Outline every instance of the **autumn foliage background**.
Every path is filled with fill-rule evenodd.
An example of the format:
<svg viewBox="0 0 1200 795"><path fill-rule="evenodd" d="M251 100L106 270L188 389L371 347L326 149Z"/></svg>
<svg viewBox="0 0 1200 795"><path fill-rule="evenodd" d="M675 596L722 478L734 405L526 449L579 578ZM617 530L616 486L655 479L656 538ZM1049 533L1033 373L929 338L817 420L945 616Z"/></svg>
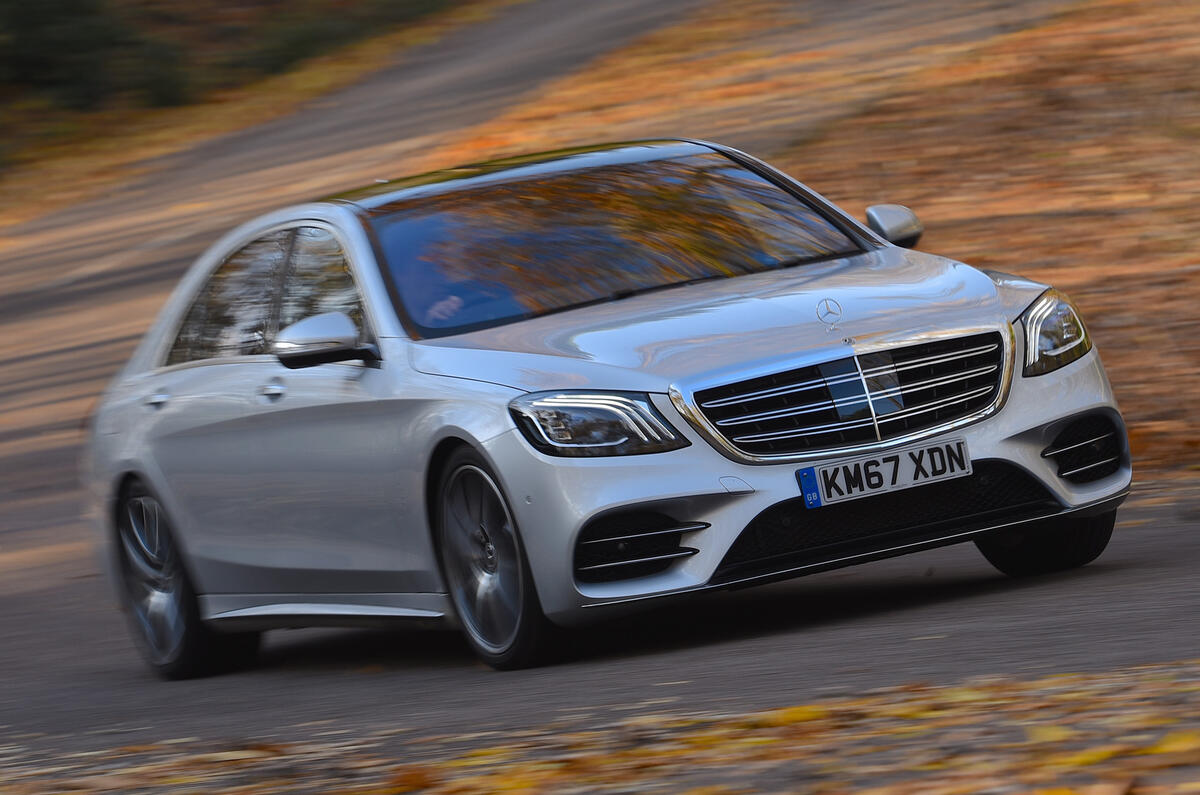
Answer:
<svg viewBox="0 0 1200 795"><path fill-rule="evenodd" d="M823 24L818 35L806 27L804 4L776 0L701 3L687 18L637 39L574 73L547 81L539 91L484 124L436 140L406 141L274 172L244 204L247 211L345 189L375 179L497 157L612 140L689 134L735 144L780 166L854 213L884 200L911 205L927 225L921 248L983 267L1011 271L1053 283L1077 299L1101 351L1128 419L1138 479L1194 478L1200 463L1200 413L1193 410L1200 381L1200 332L1196 308L1200 224L1200 4L1159 0L1082 0L1030 27L1010 25L1002 5L966 1L938 20L910 20L902 3L865 26L850 13L842 26ZM42 5L0 0L7 36L0 39L0 112L8 127L9 169L0 171L0 210L16 221L95 193L141 169L145 158L184 148L203 138L283 113L318 92L352 81L410 39L395 38L395 24L419 41L436 35L452 12L484 14L517 0L467 2L340 0L169 3L156 0L50 0ZM158 111L137 110L154 98L114 77L80 109L73 110L67 78L30 67L47 53L15 46L15 20L52 38L109 30L96 46L112 55L111 71L161 45L175 49L185 67L189 107ZM45 21L55 13L76 15L88 25L62 27ZM386 47L346 45L381 30ZM256 74L292 69L256 85ZM80 136L99 127L124 134ZM19 85L17 74L42 76Z"/></svg>

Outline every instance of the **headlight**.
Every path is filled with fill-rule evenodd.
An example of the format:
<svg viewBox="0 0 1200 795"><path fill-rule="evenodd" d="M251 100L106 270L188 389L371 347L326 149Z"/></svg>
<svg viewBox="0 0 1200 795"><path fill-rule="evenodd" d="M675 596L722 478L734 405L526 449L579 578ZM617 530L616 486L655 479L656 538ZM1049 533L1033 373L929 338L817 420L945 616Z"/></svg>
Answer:
<svg viewBox="0 0 1200 795"><path fill-rule="evenodd" d="M604 456L652 453L678 449L689 444L653 407L647 395L638 393L563 391L528 394L510 402L510 411L520 429L531 444L543 453L559 456Z"/></svg>
<svg viewBox="0 0 1200 795"><path fill-rule="evenodd" d="M1021 319L1025 332L1025 360L1023 374L1027 377L1040 375L1054 371L1082 357L1091 349L1092 345L1080 315L1065 295L1052 289L1042 294L1022 315Z"/></svg>

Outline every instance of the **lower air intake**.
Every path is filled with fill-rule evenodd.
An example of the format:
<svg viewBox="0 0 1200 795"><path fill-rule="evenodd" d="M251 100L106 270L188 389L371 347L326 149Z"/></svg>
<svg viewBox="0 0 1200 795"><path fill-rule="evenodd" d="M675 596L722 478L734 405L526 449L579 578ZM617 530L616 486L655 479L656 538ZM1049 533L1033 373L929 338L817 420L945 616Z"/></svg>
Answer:
<svg viewBox="0 0 1200 795"><path fill-rule="evenodd" d="M592 521L582 530L576 543L574 573L578 583L610 582L652 575L666 570L677 560L696 554L698 550L681 545L683 534L708 528L708 524L679 522L662 514L648 511L631 511L604 516Z"/></svg>
<svg viewBox="0 0 1200 795"><path fill-rule="evenodd" d="M1075 420L1056 436L1051 444L1041 455L1056 462L1058 476L1071 483L1080 484L1097 481L1118 472L1121 464L1123 445L1123 433L1107 415L1093 414Z"/></svg>
<svg viewBox="0 0 1200 795"><path fill-rule="evenodd" d="M1050 515L1062 508L1035 478L1013 464L995 460L973 461L973 475L807 510L802 496L776 504L759 514L741 533L721 563L710 582L720 584L784 571L803 566L832 562L850 556L876 553L907 544L916 544L999 524Z"/></svg>

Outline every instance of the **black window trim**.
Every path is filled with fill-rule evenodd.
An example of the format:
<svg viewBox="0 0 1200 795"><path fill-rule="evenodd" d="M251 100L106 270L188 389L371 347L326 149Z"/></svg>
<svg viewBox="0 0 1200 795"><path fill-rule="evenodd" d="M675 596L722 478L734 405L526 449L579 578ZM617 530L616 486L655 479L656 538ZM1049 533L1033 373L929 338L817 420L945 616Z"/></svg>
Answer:
<svg viewBox="0 0 1200 795"><path fill-rule="evenodd" d="M287 280L294 268L293 255L295 251L296 231L304 226L326 230L331 233L341 249L347 265L347 269L362 309L363 327L361 331L362 338L360 342L378 347L379 336L375 330L379 324L371 317L372 311L362 286L362 281L356 274L356 264L352 258L346 237L337 226L329 222L315 219L309 219L291 224L290 229L292 233L289 243L287 257L275 288L275 297L272 303L270 322L276 335L280 329L278 327L282 306L283 293Z"/></svg>
<svg viewBox="0 0 1200 795"><path fill-rule="evenodd" d="M345 234L334 224L322 219L310 218L299 218L275 223L252 231L238 238L213 265L206 270L198 286L172 324L170 334L164 334L153 359L155 363L150 371L156 373L173 371L197 366L268 360L276 358L271 353L224 356L191 360L170 365L166 363L192 308L207 287L214 274L233 256L256 241L280 231L288 231L283 262L272 282L272 295L267 318L268 339L273 339L279 330L278 325L284 282L292 267L292 257L297 230L301 227L309 226L328 230L336 239L344 254L350 275L363 308L363 341L378 345L377 323L372 316L372 309L365 297L361 280L356 274L357 264L353 258Z"/></svg>
<svg viewBox="0 0 1200 795"><path fill-rule="evenodd" d="M290 223L278 223L255 231L237 239L217 261L206 270L199 284L173 323L171 334L163 334L163 340L153 360L156 365L151 369L156 372L168 371L205 364L218 364L260 359L271 354L241 354L234 356L222 356L191 360L174 364L166 364L168 359L193 307L208 287L214 275L235 255L256 241L281 231L289 232L284 248L284 261L285 267L291 253L291 246L294 235ZM267 330L270 331L272 322L268 309Z"/></svg>

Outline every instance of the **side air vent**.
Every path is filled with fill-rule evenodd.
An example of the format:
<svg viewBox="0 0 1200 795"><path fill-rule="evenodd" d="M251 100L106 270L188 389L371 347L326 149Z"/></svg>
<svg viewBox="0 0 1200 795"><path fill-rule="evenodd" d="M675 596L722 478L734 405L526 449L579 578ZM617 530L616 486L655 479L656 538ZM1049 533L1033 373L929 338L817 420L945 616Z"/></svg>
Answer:
<svg viewBox="0 0 1200 795"><path fill-rule="evenodd" d="M1112 475L1120 469L1122 454L1122 433L1111 419L1104 415L1095 414L1083 417L1072 422L1056 436L1052 444L1043 451L1041 455L1056 462L1058 477L1072 483L1081 484L1096 481Z"/></svg>
<svg viewBox="0 0 1200 795"><path fill-rule="evenodd" d="M582 530L576 543L574 568L576 580L582 583L608 582L652 575L666 570L674 561L696 554L698 550L680 545L683 535L708 528L708 524L700 522L678 522L662 514L648 511L632 511L603 516L591 522Z"/></svg>

